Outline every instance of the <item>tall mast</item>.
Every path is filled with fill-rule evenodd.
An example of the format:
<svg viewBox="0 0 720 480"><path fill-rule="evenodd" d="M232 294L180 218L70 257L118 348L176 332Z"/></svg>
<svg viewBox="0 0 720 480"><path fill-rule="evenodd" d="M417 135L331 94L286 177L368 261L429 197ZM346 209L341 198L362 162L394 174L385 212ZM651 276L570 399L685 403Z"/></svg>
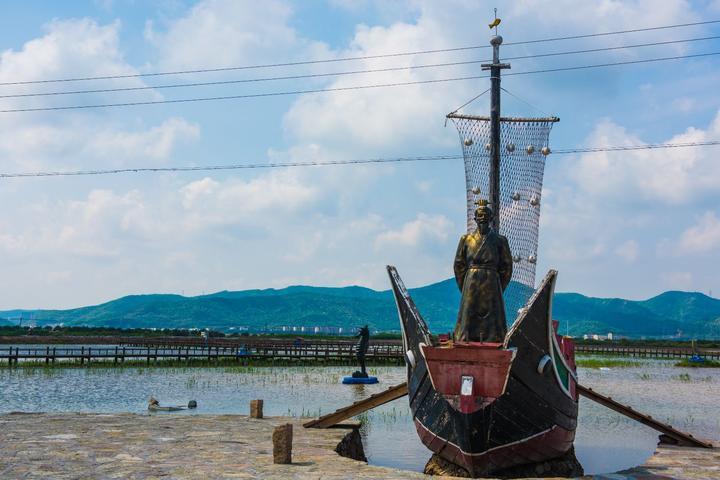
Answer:
<svg viewBox="0 0 720 480"><path fill-rule="evenodd" d="M493 48L493 64L481 64L482 70L490 70L491 86L491 108L490 112L491 128L491 137L490 141L491 147L490 171L489 180L489 201L494 212L493 220L491 226L499 233L500 225L500 136L501 131L500 118L500 85L501 69L510 69L510 64L506 63L500 63L499 52L499 48L503 41L502 37L497 34L497 26L499 22L495 14L496 19L493 23L496 35L491 38L490 43Z"/></svg>

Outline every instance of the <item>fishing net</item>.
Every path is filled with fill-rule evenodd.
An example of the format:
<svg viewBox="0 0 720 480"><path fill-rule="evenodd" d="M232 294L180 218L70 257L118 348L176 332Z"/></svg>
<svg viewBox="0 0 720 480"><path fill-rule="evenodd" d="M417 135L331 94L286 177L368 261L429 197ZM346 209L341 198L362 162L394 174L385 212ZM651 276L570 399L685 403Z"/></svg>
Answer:
<svg viewBox="0 0 720 480"><path fill-rule="evenodd" d="M500 233L507 237L513 257L513 280L504 295L508 322L515 321L519 309L525 305L534 291L537 255L542 185L546 156L549 152L549 135L553 124L558 118L503 118L501 120L500 149L500 206L499 211ZM474 220L475 202L480 198L489 199L490 157L490 145L491 137L489 117L468 116L454 113L447 116L457 127L463 151L466 179L467 233L473 232L477 227ZM497 215L497 206L491 205Z"/></svg>

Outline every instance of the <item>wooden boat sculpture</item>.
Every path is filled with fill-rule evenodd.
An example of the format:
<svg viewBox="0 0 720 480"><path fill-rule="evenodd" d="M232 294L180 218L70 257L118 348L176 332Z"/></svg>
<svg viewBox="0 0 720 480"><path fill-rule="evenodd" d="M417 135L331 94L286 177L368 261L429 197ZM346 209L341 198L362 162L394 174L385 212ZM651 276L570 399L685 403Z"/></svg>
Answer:
<svg viewBox="0 0 720 480"><path fill-rule="evenodd" d="M387 266L400 319L407 366L409 400L414 422L420 439L431 450L449 462L463 467L473 476L482 476L518 465L539 462L562 456L572 448L577 421L578 403L573 343L569 340L558 336L551 315L553 292L557 271L550 271L509 330L503 344L476 343L442 344L434 341L427 326L394 267Z"/></svg>

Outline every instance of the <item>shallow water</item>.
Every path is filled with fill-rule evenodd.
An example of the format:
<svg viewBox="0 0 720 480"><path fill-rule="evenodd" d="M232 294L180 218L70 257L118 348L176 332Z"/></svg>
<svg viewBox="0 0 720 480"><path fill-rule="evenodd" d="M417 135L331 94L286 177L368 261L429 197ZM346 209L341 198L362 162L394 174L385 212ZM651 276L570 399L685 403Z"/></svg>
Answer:
<svg viewBox="0 0 720 480"><path fill-rule="evenodd" d="M135 412L145 413L148 396L153 395L165 405L185 405L190 398L198 401L199 409L172 414L232 413L248 415L250 399L263 398L265 415L317 416L366 397L405 380L405 367L380 367L369 370L382 381L376 385L341 385L341 378L353 369L346 367L314 367L114 368L40 368L0 369L0 413L15 411ZM672 362L644 361L640 367L603 369L580 369L579 374L582 383L698 436L720 440L720 372L716 369L689 369L672 367ZM576 441L577 455L588 474L615 471L643 463L655 448L658 433L583 398L581 402ZM406 398L402 398L364 414L361 432L369 463L421 471L431 453L420 443L413 426Z"/></svg>

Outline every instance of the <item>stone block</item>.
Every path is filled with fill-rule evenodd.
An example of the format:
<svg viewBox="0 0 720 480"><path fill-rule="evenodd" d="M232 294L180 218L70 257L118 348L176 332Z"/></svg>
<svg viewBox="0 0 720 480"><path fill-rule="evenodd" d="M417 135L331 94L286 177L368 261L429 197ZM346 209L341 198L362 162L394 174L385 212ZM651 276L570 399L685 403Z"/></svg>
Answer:
<svg viewBox="0 0 720 480"><path fill-rule="evenodd" d="M276 464L288 464L292 463L292 447L293 425L288 423L274 428L272 436L273 446L273 462Z"/></svg>
<svg viewBox="0 0 720 480"><path fill-rule="evenodd" d="M263 399L258 399L256 400L251 400L250 405L250 417L252 418L263 419Z"/></svg>

